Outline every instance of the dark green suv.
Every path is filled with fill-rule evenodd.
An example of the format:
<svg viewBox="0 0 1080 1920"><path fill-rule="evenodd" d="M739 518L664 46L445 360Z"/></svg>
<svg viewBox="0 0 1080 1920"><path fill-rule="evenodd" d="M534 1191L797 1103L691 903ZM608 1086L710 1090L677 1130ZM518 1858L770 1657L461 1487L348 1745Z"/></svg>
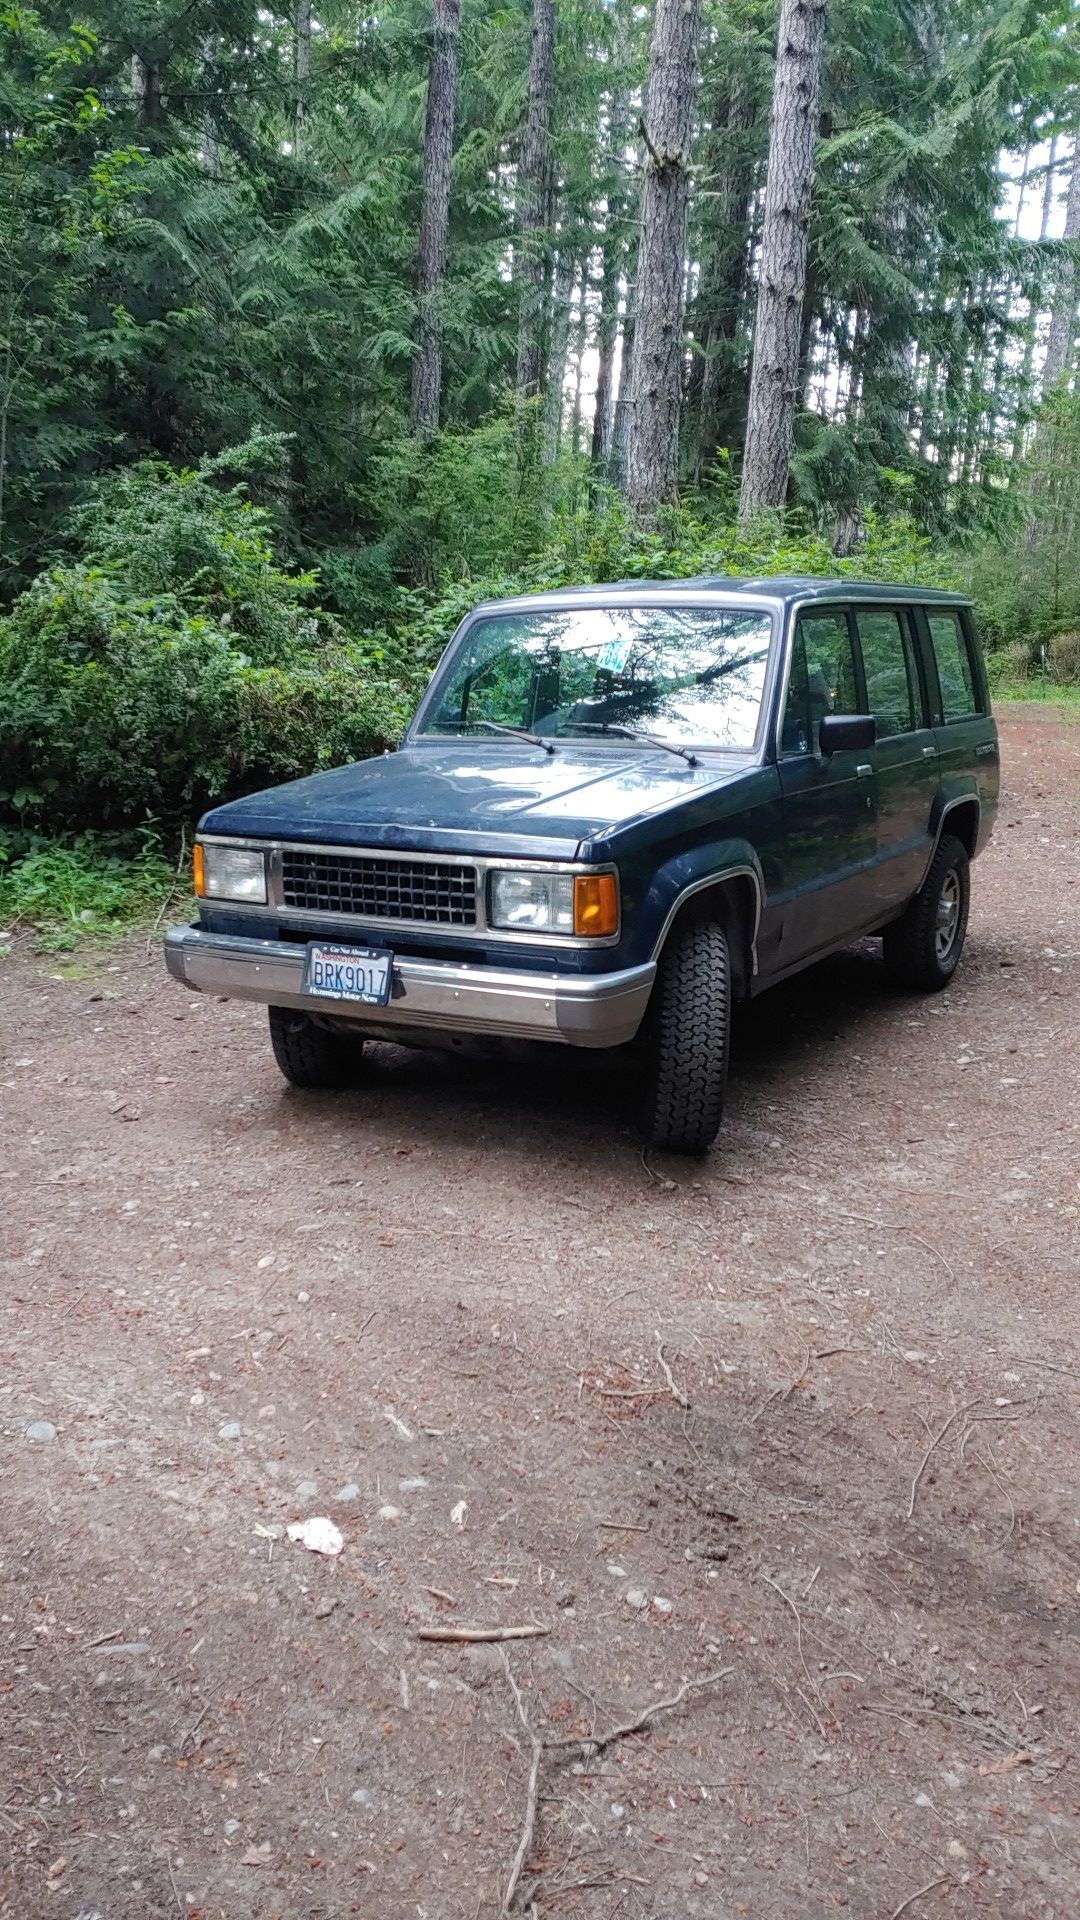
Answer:
<svg viewBox="0 0 1080 1920"><path fill-rule="evenodd" d="M267 1003L276 1060L294 1084L335 1086L354 1077L364 1037L456 1046L471 1038L548 1041L593 1048L635 1045L643 1052L643 1133L655 1146L702 1152L715 1137L722 1113L732 998L751 996L855 938L880 934L889 971L907 989L944 988L959 962L968 919L969 865L990 834L999 786L998 742L969 603L953 594L840 580L711 578L566 590L478 606L456 632L398 752L219 806L202 821L195 855L200 921L167 935L169 969L189 986Z"/></svg>

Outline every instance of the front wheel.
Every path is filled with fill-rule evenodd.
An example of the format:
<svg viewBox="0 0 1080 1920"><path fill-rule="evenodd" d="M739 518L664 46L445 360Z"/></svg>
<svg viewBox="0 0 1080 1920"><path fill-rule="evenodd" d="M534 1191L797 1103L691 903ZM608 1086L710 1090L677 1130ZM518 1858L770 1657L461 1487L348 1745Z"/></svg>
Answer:
<svg viewBox="0 0 1080 1920"><path fill-rule="evenodd" d="M690 923L673 933L664 949L648 1017L648 1072L641 1127L647 1144L673 1152L704 1154L716 1137L721 1122L727 1076L731 1017L731 973L728 943L723 929L713 922Z"/></svg>
<svg viewBox="0 0 1080 1920"><path fill-rule="evenodd" d="M887 970L896 984L916 991L935 992L947 986L958 966L965 940L970 900L970 868L968 852L956 837L946 834L940 841L924 883L899 920L884 930L883 949Z"/></svg>
<svg viewBox="0 0 1080 1920"><path fill-rule="evenodd" d="M285 1078L294 1086L309 1089L339 1088L351 1084L354 1079L363 1045L363 1035L353 1038L322 1026L309 1015L294 1009L270 1006L268 1010L271 1042L277 1064Z"/></svg>

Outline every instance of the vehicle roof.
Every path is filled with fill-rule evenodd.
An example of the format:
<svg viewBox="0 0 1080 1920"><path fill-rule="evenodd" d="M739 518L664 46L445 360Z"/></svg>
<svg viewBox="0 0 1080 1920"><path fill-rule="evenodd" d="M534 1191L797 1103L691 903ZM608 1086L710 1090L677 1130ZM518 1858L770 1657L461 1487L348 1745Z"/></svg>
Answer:
<svg viewBox="0 0 1080 1920"><path fill-rule="evenodd" d="M845 599L887 603L910 602L968 605L968 597L959 593L898 583L865 582L845 577L826 578L794 575L766 576L703 575L673 580L632 579L594 585L573 586L482 602L473 612L486 612L496 608L511 609L571 607L594 602L604 604L631 604L646 597L652 602L684 602L687 594L746 599L782 606L813 599L834 599L841 594Z"/></svg>

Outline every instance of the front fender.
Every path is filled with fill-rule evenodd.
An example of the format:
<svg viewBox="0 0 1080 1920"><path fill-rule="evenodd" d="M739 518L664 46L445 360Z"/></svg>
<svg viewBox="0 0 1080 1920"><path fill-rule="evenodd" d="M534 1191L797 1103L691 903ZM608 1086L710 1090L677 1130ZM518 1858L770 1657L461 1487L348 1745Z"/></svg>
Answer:
<svg viewBox="0 0 1080 1920"><path fill-rule="evenodd" d="M754 902L753 922L749 929L752 971L757 971L756 940L765 898L765 883L758 855L747 838L727 836L677 851L650 873L634 906L630 960L648 961L657 958L676 914L689 899L728 878L743 876L751 885Z"/></svg>

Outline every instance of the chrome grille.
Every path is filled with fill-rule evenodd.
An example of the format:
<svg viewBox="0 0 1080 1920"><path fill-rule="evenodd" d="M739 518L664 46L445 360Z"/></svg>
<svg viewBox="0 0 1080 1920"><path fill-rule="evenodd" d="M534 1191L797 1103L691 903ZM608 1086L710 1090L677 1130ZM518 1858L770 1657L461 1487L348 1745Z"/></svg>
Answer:
<svg viewBox="0 0 1080 1920"><path fill-rule="evenodd" d="M335 913L371 919L473 927L476 922L476 870L470 866L293 849L282 852L282 899L284 907L301 911Z"/></svg>

